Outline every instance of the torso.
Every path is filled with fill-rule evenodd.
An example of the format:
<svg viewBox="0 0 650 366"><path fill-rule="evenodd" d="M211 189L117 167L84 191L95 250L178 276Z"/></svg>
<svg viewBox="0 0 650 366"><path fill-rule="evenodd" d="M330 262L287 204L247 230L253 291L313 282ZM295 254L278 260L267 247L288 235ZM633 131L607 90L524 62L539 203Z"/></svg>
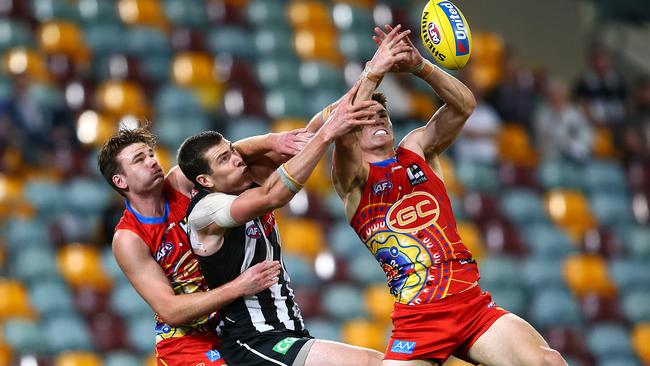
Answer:
<svg viewBox="0 0 650 366"><path fill-rule="evenodd" d="M304 330L304 323L298 306L295 302L289 276L282 262L280 234L273 214L269 213L241 225L223 230L219 230L217 234L194 233L190 227L190 236L194 250L205 247L204 241L220 242L219 249L210 255L198 257L201 269L210 288L215 288L234 280L243 272L252 266L266 260L280 261L282 265L278 283L255 295L242 297L223 307L220 312L222 320L223 342L228 342L237 337L248 336L274 330L289 330L300 331ZM188 218L194 206L208 193L200 190L192 199L192 203L187 213Z"/></svg>
<svg viewBox="0 0 650 366"><path fill-rule="evenodd" d="M466 290L476 285L479 278L477 266L470 252L459 237L450 202L443 183L430 166L421 156L401 146L396 153L396 158L377 163L370 164L367 180L361 192L359 202L350 222L357 234L385 271L390 291L396 302L413 305L429 303Z"/></svg>
<svg viewBox="0 0 650 366"><path fill-rule="evenodd" d="M174 189L169 182L165 181L163 191L166 201L165 214L161 217L143 217L133 210L127 202L127 206L115 230L129 230L138 235L148 247L152 256L164 271L175 294L185 294L207 290L207 285L204 278L199 270L198 260L191 250L187 234L185 221L185 214L190 202L189 198ZM171 327L156 316L156 342L166 339L180 337L189 334L203 333L216 334L207 324L210 317L203 317L194 321L190 324L178 327Z"/></svg>

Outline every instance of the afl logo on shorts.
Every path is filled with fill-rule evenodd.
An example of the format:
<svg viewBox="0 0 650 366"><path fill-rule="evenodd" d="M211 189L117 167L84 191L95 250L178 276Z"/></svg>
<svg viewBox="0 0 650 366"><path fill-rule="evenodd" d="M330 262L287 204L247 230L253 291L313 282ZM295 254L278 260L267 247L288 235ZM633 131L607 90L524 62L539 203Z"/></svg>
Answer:
<svg viewBox="0 0 650 366"><path fill-rule="evenodd" d="M436 24L432 22L429 22L427 26L427 31L430 38L432 42L436 45L440 44L441 40L441 37L440 32Z"/></svg>
<svg viewBox="0 0 650 366"><path fill-rule="evenodd" d="M261 232L259 228L256 224L250 224L246 229L246 235L251 238L255 239L260 238L261 234Z"/></svg>
<svg viewBox="0 0 650 366"><path fill-rule="evenodd" d="M405 196L391 206L386 216L386 223L389 229L396 232L407 233L420 230L435 223L439 217L440 211L439 205L437 201L431 194L424 192L416 192Z"/></svg>

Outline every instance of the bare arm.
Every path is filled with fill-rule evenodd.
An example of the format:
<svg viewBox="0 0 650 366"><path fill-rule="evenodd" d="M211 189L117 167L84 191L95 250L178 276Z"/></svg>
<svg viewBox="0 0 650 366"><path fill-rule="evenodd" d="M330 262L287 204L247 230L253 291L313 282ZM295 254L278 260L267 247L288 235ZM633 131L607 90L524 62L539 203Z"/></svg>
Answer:
<svg viewBox="0 0 650 366"><path fill-rule="evenodd" d="M186 178L178 165L173 166L170 170L164 179L168 180L174 189L188 197L191 197L191 192L194 186L193 182Z"/></svg>
<svg viewBox="0 0 650 366"><path fill-rule="evenodd" d="M279 263L267 261L252 267L234 280L220 287L204 292L197 292L190 294L176 295L162 269L151 255L147 246L135 233L127 230L118 230L115 234L113 240L113 252L118 264L132 285L163 321L172 326L177 326L190 323L194 320L211 314L239 297L257 293L276 283L280 268Z"/></svg>

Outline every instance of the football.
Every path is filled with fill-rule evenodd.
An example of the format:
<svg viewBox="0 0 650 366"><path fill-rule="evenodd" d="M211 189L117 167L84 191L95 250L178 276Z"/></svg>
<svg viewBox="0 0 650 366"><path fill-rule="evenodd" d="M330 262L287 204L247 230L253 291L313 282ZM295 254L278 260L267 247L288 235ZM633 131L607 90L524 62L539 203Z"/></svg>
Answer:
<svg viewBox="0 0 650 366"><path fill-rule="evenodd" d="M446 68L455 70L464 67L471 55L472 42L470 29L468 24L462 13L454 4L447 0L430 0L425 6L422 13L421 24L421 38L427 50L440 65Z"/></svg>

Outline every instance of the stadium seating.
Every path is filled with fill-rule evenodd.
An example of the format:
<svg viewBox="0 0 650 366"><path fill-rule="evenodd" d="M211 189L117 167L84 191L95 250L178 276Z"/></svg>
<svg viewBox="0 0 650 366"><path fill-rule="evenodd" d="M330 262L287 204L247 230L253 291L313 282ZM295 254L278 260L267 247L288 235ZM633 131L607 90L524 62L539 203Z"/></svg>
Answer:
<svg viewBox="0 0 650 366"><path fill-rule="evenodd" d="M214 128L233 141L253 135L304 127L313 115L345 93L376 49L371 28L385 23L411 25L413 42L424 52L417 35L422 11L413 1L379 0L8 0L0 2L0 307L0 365L69 366L153 366L154 323L152 310L129 284L111 253L108 217L121 211L122 200L106 185L96 167L97 149L125 121L148 118L159 141L156 156L165 170L175 164L175 149L189 135ZM627 156L615 128L596 126L592 156L579 162L562 155L541 156L529 121L503 121L495 142L500 154L493 164L458 159L453 151L438 157L461 237L479 264L482 285L498 304L530 321L572 365L625 366L650 364L650 226L650 164ZM276 213L282 234L285 262L310 333L317 337L384 350L390 333L391 298L382 269L348 224L340 199L331 186L329 155L319 164L296 201ZM389 104L396 140L423 123L441 105L427 84L407 75L390 75L381 87L403 110ZM472 63L456 77L470 77L485 94L502 85L511 58L505 37L478 28L474 30ZM48 127L43 134L52 139L47 147L22 143L24 132L5 111L25 84L27 98ZM543 89L545 74L520 74L518 80ZM455 358L445 366L466 365Z"/></svg>

